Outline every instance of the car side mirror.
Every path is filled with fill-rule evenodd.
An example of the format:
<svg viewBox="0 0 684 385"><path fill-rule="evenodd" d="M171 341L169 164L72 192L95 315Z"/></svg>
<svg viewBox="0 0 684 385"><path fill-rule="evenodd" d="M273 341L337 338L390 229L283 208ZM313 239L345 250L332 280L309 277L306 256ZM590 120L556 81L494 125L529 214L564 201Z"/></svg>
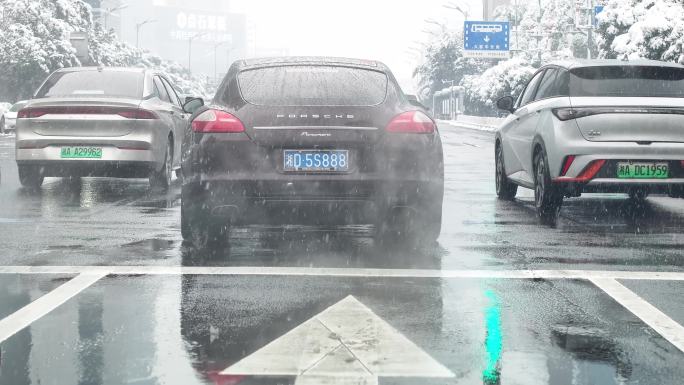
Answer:
<svg viewBox="0 0 684 385"><path fill-rule="evenodd" d="M510 96L504 96L496 101L496 105L498 109L513 113L515 110L513 106L514 104L514 99Z"/></svg>
<svg viewBox="0 0 684 385"><path fill-rule="evenodd" d="M184 112L192 114L204 105L204 101L202 98L198 98L186 97L184 106L183 107Z"/></svg>

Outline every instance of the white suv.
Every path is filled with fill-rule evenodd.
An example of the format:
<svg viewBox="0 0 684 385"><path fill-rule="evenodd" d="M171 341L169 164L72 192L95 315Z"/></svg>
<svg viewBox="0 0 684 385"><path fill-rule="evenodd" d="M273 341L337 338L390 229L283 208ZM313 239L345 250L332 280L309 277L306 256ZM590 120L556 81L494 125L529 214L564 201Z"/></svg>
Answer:
<svg viewBox="0 0 684 385"><path fill-rule="evenodd" d="M542 220L554 223L564 197L578 197L584 192L626 192L635 200L642 200L651 192L666 193L674 197L681 197L684 191L684 66L655 61L594 60L561 62L543 66L532 78L517 100L507 96L496 101L498 108L509 111L509 115L496 133L496 191L500 199L513 199L519 186L534 189L537 212Z"/></svg>

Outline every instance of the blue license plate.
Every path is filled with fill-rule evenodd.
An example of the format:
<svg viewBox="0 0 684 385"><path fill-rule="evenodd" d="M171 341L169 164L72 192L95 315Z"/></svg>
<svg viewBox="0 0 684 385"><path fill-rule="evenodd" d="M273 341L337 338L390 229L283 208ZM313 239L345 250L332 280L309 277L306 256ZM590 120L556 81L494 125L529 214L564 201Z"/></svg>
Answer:
<svg viewBox="0 0 684 385"><path fill-rule="evenodd" d="M283 170L287 172L348 172L350 167L349 150L284 150L284 157Z"/></svg>

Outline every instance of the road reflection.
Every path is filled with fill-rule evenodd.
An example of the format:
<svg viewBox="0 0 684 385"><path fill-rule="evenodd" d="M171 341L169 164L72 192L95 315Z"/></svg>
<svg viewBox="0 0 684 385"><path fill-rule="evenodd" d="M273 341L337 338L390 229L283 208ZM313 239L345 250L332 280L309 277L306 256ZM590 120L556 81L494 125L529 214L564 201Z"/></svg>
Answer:
<svg viewBox="0 0 684 385"><path fill-rule="evenodd" d="M624 194L592 194L581 198L565 199L560 215L551 227L557 227L561 229L570 229L580 226L589 231L606 228L616 232L644 232L659 233L677 230L684 230L684 215L680 212L674 212L654 203L650 200L642 201L629 200ZM511 202L497 201L497 210L501 211L506 209L517 208L517 213L528 218L536 218L533 199L524 197ZM672 199L673 203L680 201ZM546 227L540 223L539 227Z"/></svg>
<svg viewBox="0 0 684 385"><path fill-rule="evenodd" d="M679 258L680 250L684 249L684 214L678 207L679 200L657 197L638 204L622 195L592 195L576 199L569 199L565 202L556 226L547 226L537 221L533 200L525 197L519 198L512 202L495 201L495 220L490 232L494 243L493 252L503 263L522 262L528 267L541 264L555 266L580 265L584 266L593 265L603 269L607 266L638 266L642 269L684 268L684 259Z"/></svg>
<svg viewBox="0 0 684 385"><path fill-rule="evenodd" d="M272 384L294 384L295 378L276 375L257 378L248 378L220 375L221 371L253 353L347 296L352 295L370 308L380 317L393 324L400 332L415 335L443 331L443 306L442 281L434 279L403 279L292 277L270 277L266 280L253 280L247 277L231 277L191 276L182 276L181 319L181 334L193 367L206 380L218 384ZM273 363L263 362L265 374ZM401 354L401 352L379 352L383 354ZM386 338L378 334L377 339Z"/></svg>
<svg viewBox="0 0 684 385"><path fill-rule="evenodd" d="M500 306L498 297L493 290L486 290L484 296L488 299L489 303L485 310L486 337L485 342L486 365L482 375L484 384L487 385L495 385L500 383L500 372L501 364L500 360L502 355L503 347L503 340L501 314Z"/></svg>
<svg viewBox="0 0 684 385"><path fill-rule="evenodd" d="M371 237L372 230L370 226L354 226L332 227L297 226L276 227L258 226L251 226L232 229L226 246L214 247L198 247L190 243L184 243L181 250L183 266L247 266L349 267L412 268L439 269L446 250L438 244L424 245L417 245L410 243L380 244Z"/></svg>
<svg viewBox="0 0 684 385"><path fill-rule="evenodd" d="M552 330L553 339L556 345L571 354L571 362L558 363L558 368L571 373L555 374L559 377L551 380L560 381L569 374L580 383L592 382L608 385L614 384L619 385L627 383L632 375L632 366L628 356L619 347L607 331L594 326L570 325L555 325Z"/></svg>

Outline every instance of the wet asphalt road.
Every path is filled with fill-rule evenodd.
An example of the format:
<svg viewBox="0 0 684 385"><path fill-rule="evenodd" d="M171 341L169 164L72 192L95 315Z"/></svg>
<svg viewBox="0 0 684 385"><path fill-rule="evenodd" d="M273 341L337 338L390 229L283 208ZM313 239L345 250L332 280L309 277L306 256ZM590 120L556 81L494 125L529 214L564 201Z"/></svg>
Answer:
<svg viewBox="0 0 684 385"><path fill-rule="evenodd" d="M652 196L644 206L636 206L623 195L599 195L567 200L556 228L541 226L535 218L531 191L521 189L515 202L500 202L495 198L493 182L493 135L443 124L446 178L443 229L438 245L419 248L376 246L369 236L371 228L251 227L233 229L229 248L218 250L197 250L181 242L179 223L179 185L166 194L151 192L145 180L85 179L78 181L48 179L39 193L20 189L13 159L13 137L0 137L0 319L5 319L60 287L88 267L131 267L128 274L111 274L78 291L0 344L0 385L45 384L246 384L339 383L431 384L682 384L684 355L672 342L672 335L664 336L584 277L523 279L506 276L510 271L545 270L684 272L684 200ZM376 333L377 340L388 342L376 361L411 358L416 366L400 377L381 363L366 360L351 346L352 357L333 365L332 377L298 377L272 369L288 357L304 353L285 350L274 356L259 355L260 349L329 308L335 309L349 295L369 309L382 321L373 327L379 331L383 322L415 346L407 348L388 336L390 332ZM620 283L675 322L684 325L684 280L618 279ZM219 374L254 354L262 358L264 374ZM451 375L439 378L410 355L415 347ZM503 279L487 274L469 278L434 276L437 271L497 271ZM334 370L357 363L372 376L361 381ZM232 267L270 267L264 274L231 274ZM22 266L53 267L52 273L18 274ZM329 275L322 268L339 268L354 274ZM175 266L190 267L167 274L156 273ZM327 325L342 343L347 336ZM337 319L333 323L354 323L358 321Z"/></svg>

